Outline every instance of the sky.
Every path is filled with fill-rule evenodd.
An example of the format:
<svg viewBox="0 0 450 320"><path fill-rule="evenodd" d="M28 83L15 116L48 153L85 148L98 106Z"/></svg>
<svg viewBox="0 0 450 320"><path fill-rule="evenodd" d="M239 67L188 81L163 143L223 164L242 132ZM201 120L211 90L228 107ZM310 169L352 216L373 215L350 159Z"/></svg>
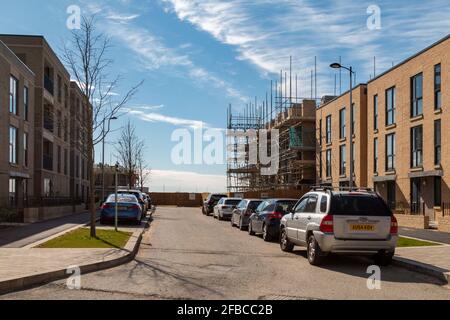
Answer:
<svg viewBox="0 0 450 320"><path fill-rule="evenodd" d="M119 97L140 81L144 81L138 92L125 108L122 116L112 123L113 132L106 139L105 161L112 163L116 161L114 144L123 125L130 120L136 127L137 133L145 142L146 160L152 170L148 185L151 191L221 192L226 190L226 171L225 158L213 165L204 161L181 164L174 160L173 153L179 141L173 138L181 130L191 133L191 150L208 147L207 135L194 140L194 130L201 132L214 128L226 128L227 107L230 103L234 113L240 112L246 104L257 96L262 100L270 89L270 80L278 80L280 70L288 71L290 55L293 60L292 73L298 75L298 96L310 97L310 73L317 58L317 96L338 94L349 88L344 76L341 85L335 86L336 70L329 68L329 64L341 58L342 64L356 69L356 82L367 82L374 74L374 57L376 57L375 74L379 74L448 34L450 30L450 6L448 0L347 1L339 0L228 0L45 0L1 0L3 14L0 23L0 33L43 35L58 54L72 32L67 27L68 7L74 5L80 8L83 15L95 14L98 31L110 37L112 46L108 54L113 61L109 74L120 75L122 80L115 93ZM97 149L96 158L100 162L101 152Z"/></svg>

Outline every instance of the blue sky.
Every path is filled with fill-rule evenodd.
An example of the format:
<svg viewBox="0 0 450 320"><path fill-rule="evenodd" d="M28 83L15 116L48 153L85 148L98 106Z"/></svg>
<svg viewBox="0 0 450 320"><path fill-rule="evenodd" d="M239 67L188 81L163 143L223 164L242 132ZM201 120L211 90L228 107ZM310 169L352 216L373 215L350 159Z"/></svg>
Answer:
<svg viewBox="0 0 450 320"><path fill-rule="evenodd" d="M226 107L230 102L236 111L255 96L264 97L271 79L276 80L280 70L289 68L289 55L293 56L293 73L299 75L299 96L309 96L309 77L316 55L318 63L318 95L333 94L335 72L327 66L341 55L343 64L351 64L357 71L357 82L366 82L373 74L373 56L378 57L376 70L378 74L449 33L450 27L450 7L447 0L374 1L270 0L232 0L228 1L210 0L93 0L89 1L63 0L17 0L2 2L3 15L0 24L0 33L43 34L58 53L71 32L66 27L68 5L79 5L83 14L96 13L99 30L111 37L113 45L110 54L114 61L113 72L123 76L122 86L117 90L118 95L139 81L146 80L139 92L127 107L128 113L112 125L117 129L129 119L136 125L138 134L145 138L147 159L153 171L150 183L151 190L182 191L222 191L226 185L224 165L174 165L171 160L171 151L176 143L171 141L171 133L178 128L190 128L204 122L204 127L225 128ZM369 5L377 5L381 10L381 30L370 30L367 26ZM111 144L118 136L114 132L108 138L106 159L115 162L114 149ZM348 89L344 81L342 90Z"/></svg>

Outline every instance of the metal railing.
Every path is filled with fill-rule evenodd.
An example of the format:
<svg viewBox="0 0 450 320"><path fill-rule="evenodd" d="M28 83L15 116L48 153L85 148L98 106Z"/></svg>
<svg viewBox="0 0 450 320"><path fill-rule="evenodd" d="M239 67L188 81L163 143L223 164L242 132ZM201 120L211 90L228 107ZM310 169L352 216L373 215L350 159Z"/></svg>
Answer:
<svg viewBox="0 0 450 320"><path fill-rule="evenodd" d="M442 202L442 208L441 206L442 213L443 218L445 216L450 216L450 203L448 202L444 202L443 204Z"/></svg>

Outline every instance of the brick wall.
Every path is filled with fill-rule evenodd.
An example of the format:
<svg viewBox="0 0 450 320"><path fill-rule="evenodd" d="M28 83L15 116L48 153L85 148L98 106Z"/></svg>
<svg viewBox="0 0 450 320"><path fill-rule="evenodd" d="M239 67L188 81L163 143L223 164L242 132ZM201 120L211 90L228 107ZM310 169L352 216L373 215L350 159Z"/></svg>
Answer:
<svg viewBox="0 0 450 320"><path fill-rule="evenodd" d="M429 218L428 216L418 215L410 215L397 212L396 211L395 217L397 218L398 224L399 226L404 227L423 229L428 229L429 227Z"/></svg>
<svg viewBox="0 0 450 320"><path fill-rule="evenodd" d="M203 202L202 194L200 193L195 194L195 200L190 200L190 193L150 193L150 196L154 205L166 205L182 207L194 207L201 206Z"/></svg>

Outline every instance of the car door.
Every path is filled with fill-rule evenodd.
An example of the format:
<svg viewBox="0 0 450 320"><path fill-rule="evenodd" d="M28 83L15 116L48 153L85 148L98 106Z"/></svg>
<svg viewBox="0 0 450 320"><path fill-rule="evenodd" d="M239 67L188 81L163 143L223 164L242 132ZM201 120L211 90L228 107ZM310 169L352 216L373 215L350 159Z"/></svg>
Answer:
<svg viewBox="0 0 450 320"><path fill-rule="evenodd" d="M266 201L262 207L261 210L258 211L253 222L253 226L252 224L253 230L257 233L262 233L263 225L264 220L268 213L268 209L269 211L271 207L274 206L272 202Z"/></svg>
<svg viewBox="0 0 450 320"><path fill-rule="evenodd" d="M314 222L314 220L316 217L317 211L318 195L316 194L312 194L308 196L308 201L302 213L299 214L298 225L299 226L297 236L298 234L298 241L307 243L306 242L306 236L309 224Z"/></svg>
<svg viewBox="0 0 450 320"><path fill-rule="evenodd" d="M293 215L291 226L289 231L288 229L288 234L290 238L295 239L296 242L301 241L300 239L304 239L301 228L301 219L309 200L309 196L305 196L299 201L294 210Z"/></svg>
<svg viewBox="0 0 450 320"><path fill-rule="evenodd" d="M214 217L218 217L219 215L219 208L224 202L225 198L221 198L218 202L216 206L214 208Z"/></svg>

